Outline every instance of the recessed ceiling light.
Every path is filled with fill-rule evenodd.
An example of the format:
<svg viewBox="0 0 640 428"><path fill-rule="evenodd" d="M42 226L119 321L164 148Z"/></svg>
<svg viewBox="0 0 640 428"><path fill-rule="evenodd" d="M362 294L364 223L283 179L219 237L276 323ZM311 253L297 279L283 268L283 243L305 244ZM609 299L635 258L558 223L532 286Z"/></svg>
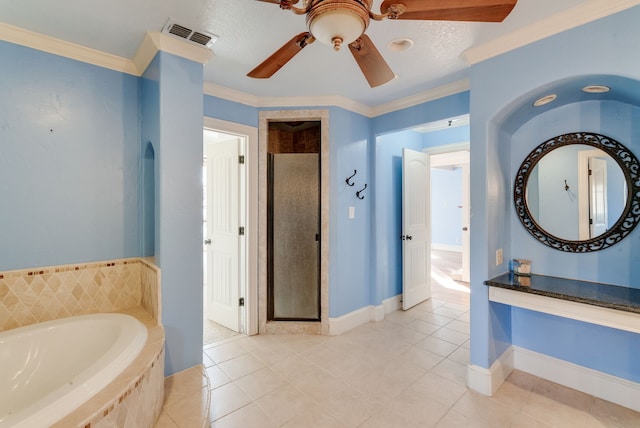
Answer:
<svg viewBox="0 0 640 428"><path fill-rule="evenodd" d="M586 93L605 93L610 91L610 87L602 85L589 85L582 88L582 91Z"/></svg>
<svg viewBox="0 0 640 428"><path fill-rule="evenodd" d="M400 39L391 40L393 41L389 42L387 46L390 51L398 52L410 49L414 44L414 40L407 38L398 38Z"/></svg>
<svg viewBox="0 0 640 428"><path fill-rule="evenodd" d="M538 107L543 106L550 103L556 99L558 95L554 94L550 94L536 100L533 104L533 106Z"/></svg>

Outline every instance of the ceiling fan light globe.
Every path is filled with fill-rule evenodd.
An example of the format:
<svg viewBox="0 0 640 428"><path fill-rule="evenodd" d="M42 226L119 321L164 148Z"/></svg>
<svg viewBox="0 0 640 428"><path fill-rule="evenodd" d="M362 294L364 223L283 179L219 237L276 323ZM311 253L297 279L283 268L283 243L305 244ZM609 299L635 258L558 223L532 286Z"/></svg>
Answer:
<svg viewBox="0 0 640 428"><path fill-rule="evenodd" d="M329 46L334 46L334 40L341 39L343 44L350 44L361 36L366 28L366 24L359 15L347 10L331 10L316 16L309 22L309 30L318 41Z"/></svg>

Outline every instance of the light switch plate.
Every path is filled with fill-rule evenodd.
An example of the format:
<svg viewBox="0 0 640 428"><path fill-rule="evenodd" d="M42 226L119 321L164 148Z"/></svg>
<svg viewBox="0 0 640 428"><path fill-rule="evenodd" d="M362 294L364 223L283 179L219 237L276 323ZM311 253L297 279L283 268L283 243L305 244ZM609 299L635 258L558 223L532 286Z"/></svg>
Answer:
<svg viewBox="0 0 640 428"><path fill-rule="evenodd" d="M503 262L503 251L502 249L498 249L497 251L496 249L496 265L501 265Z"/></svg>
<svg viewBox="0 0 640 428"><path fill-rule="evenodd" d="M354 206L350 206L349 209L349 219L354 219L355 217L355 208Z"/></svg>

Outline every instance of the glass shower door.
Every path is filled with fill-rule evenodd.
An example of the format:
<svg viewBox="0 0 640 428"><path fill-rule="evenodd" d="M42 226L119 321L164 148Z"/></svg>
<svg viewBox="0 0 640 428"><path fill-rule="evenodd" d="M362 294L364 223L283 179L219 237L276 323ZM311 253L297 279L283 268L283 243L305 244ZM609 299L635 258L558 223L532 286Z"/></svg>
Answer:
<svg viewBox="0 0 640 428"><path fill-rule="evenodd" d="M319 153L289 153L287 154L269 154L269 207L268 266L269 290L268 319L273 320L295 320L320 321L319 253L320 243L319 227L320 223L319 212L320 189L319 182Z"/></svg>

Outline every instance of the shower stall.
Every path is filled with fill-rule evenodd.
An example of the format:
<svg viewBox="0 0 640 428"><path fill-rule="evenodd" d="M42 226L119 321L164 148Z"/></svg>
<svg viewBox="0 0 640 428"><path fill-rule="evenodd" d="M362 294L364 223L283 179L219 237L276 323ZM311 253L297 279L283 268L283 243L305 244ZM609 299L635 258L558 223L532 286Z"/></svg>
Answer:
<svg viewBox="0 0 640 428"><path fill-rule="evenodd" d="M320 139L320 122L271 122L269 126L268 161L267 177L268 181L267 210L267 318L271 321L320 321L320 165L319 145Z"/></svg>

